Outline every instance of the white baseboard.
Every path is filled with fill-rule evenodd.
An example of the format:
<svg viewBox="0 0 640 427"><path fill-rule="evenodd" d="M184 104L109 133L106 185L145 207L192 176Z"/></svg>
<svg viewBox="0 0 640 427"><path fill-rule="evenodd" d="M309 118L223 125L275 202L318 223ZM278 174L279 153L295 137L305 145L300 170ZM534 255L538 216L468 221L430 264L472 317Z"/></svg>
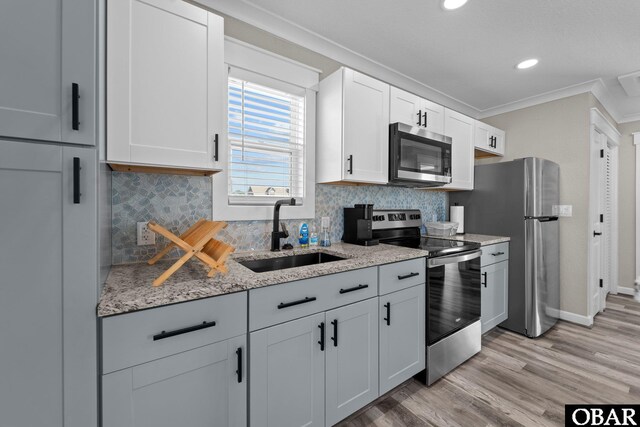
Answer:
<svg viewBox="0 0 640 427"><path fill-rule="evenodd" d="M565 311L559 310L559 318L566 321L584 326L591 327L593 324L593 317L581 315Z"/></svg>
<svg viewBox="0 0 640 427"><path fill-rule="evenodd" d="M627 295L634 295L634 289L630 287L620 287L620 285L617 289L617 293Z"/></svg>

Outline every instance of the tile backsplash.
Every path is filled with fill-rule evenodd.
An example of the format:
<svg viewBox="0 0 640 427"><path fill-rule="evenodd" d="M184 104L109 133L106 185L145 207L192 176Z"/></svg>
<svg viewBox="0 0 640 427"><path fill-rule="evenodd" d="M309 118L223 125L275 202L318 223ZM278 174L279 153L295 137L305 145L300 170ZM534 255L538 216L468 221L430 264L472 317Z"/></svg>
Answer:
<svg viewBox="0 0 640 427"><path fill-rule="evenodd" d="M212 204L212 182L210 177L202 177L112 172L112 264L121 264L146 261L166 245L168 240L156 235L156 244L149 246L136 246L136 223L153 219L176 234L181 233L200 218L211 218ZM333 242L339 241L343 232L343 207L351 206L355 203L373 203L375 208L421 209L424 220L429 221L436 215L439 221L446 219L447 194L443 191L423 191L398 187L376 186L347 186L316 184L316 218L305 220L284 220L291 235L285 242L297 245L296 237L299 224L303 221L320 231L320 218L328 215L331 219L331 238ZM238 251L254 249L259 250L269 249L272 221L230 221L228 227L218 234L218 238L235 246ZM176 252L170 255L173 259L178 256Z"/></svg>

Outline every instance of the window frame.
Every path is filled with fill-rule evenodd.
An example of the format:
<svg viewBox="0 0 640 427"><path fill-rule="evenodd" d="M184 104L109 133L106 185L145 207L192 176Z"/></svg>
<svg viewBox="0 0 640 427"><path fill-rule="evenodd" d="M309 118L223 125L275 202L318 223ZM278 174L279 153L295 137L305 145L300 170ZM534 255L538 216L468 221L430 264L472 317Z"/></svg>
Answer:
<svg viewBox="0 0 640 427"><path fill-rule="evenodd" d="M315 145L316 123L316 91L320 71L264 50L230 38L225 38L225 59L227 70L225 74L225 112L228 107L228 75L284 91L297 90L297 94L304 95L304 122L303 199L294 206L288 206L280 212L281 219L306 219L315 217ZM273 216L273 208L276 198L256 203L249 200L257 196L240 197L230 204L228 195L229 171L229 155L230 145L228 141L228 111L225 115L224 129L219 136L220 150L219 166L223 171L213 175L212 216L214 220L237 221L271 220Z"/></svg>

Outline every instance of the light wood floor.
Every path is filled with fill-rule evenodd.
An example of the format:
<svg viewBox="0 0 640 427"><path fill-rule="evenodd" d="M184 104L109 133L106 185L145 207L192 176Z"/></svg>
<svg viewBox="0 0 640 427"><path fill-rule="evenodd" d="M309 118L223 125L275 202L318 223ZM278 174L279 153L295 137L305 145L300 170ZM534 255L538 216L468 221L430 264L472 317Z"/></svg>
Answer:
<svg viewBox="0 0 640 427"><path fill-rule="evenodd" d="M640 403L640 304L626 296L609 296L605 313L597 315L592 329L561 321L541 338L531 339L499 329L491 332L483 338L483 347L480 353L429 388L413 379L341 423L342 427L371 426L459 426L463 427L493 425L516 426L559 426L564 424L564 405L570 403Z"/></svg>

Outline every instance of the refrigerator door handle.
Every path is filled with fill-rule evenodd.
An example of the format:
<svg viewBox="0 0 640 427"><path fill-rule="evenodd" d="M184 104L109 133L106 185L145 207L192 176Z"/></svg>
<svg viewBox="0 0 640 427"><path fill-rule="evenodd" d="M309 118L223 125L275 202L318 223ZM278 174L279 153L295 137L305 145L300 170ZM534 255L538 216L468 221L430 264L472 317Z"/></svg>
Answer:
<svg viewBox="0 0 640 427"><path fill-rule="evenodd" d="M534 219L535 219L541 222L547 222L556 221L560 218L557 216L542 216L538 217L532 216L525 216L525 220Z"/></svg>

